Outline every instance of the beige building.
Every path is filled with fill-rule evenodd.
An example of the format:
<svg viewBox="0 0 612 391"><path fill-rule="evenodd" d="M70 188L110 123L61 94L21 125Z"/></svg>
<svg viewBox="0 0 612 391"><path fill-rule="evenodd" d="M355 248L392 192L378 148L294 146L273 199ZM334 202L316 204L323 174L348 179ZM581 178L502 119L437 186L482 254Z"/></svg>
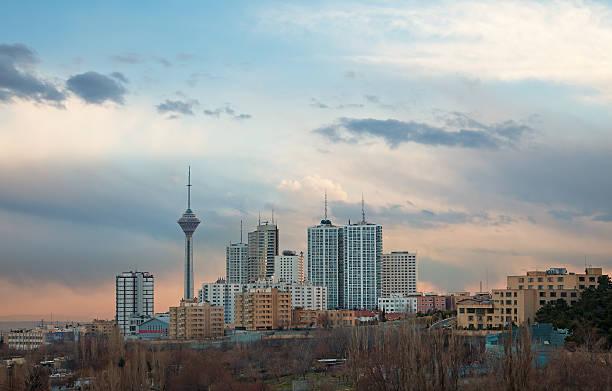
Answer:
<svg viewBox="0 0 612 391"><path fill-rule="evenodd" d="M386 254L382 254L382 297L391 297L392 294L412 294L417 292L417 266L416 253L412 253L405 251L393 252Z"/></svg>
<svg viewBox="0 0 612 391"><path fill-rule="evenodd" d="M292 312L292 325L297 328L310 328L314 327L319 328L329 328L350 327L356 325L356 316L354 310L316 310L294 309Z"/></svg>
<svg viewBox="0 0 612 391"><path fill-rule="evenodd" d="M598 278L602 275L602 268L586 268L584 274L568 273L565 268L552 268L546 271L530 271L521 276L508 276L506 289L493 289L490 298L465 299L457 303L457 325L461 328L473 328L477 329L501 327L511 324L520 324L526 322L534 322L537 311L543 306L550 302L554 302L560 299L564 300L570 305L574 304L579 298L582 291L587 288L596 287Z"/></svg>
<svg viewBox="0 0 612 391"><path fill-rule="evenodd" d="M192 339L213 338L222 337L224 334L224 307L220 306L214 306L207 302L197 302L197 299L181 300L179 307L170 307L169 311L170 315L169 339Z"/></svg>
<svg viewBox="0 0 612 391"><path fill-rule="evenodd" d="M46 331L37 327L36 329L26 330L14 330L4 334L5 342L11 349L22 350L33 350L39 348L45 341L45 337Z"/></svg>
<svg viewBox="0 0 612 391"><path fill-rule="evenodd" d="M91 323L87 323L82 325L86 335L105 335L109 336L113 334L113 333L117 328L115 321L111 320L94 319Z"/></svg>
<svg viewBox="0 0 612 391"><path fill-rule="evenodd" d="M291 294L288 292L281 292L276 288L265 288L263 289L251 289L247 292L236 293L235 298L235 326L244 328L248 330L258 330L288 328L291 323Z"/></svg>

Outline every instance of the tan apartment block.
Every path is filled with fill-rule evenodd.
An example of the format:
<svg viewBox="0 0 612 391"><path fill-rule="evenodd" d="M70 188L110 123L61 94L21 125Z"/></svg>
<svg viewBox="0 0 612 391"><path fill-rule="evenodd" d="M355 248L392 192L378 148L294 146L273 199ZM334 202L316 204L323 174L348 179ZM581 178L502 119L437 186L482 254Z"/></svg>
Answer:
<svg viewBox="0 0 612 391"><path fill-rule="evenodd" d="M252 289L247 292L236 293L235 298L235 326L244 328L248 330L259 330L287 328L291 325L291 294L288 292L279 292L278 288L266 288L264 289Z"/></svg>
<svg viewBox="0 0 612 391"><path fill-rule="evenodd" d="M213 338L222 337L224 334L224 307L220 306L213 306L207 302L199 302L195 299L181 300L179 307L169 307L170 318L169 335L169 339L192 339Z"/></svg>
<svg viewBox="0 0 612 391"><path fill-rule="evenodd" d="M350 327L356 325L356 318L354 310L312 310L294 309L292 312L292 326L299 328L309 328L313 327L320 328L329 328Z"/></svg>
<svg viewBox="0 0 612 391"><path fill-rule="evenodd" d="M492 289L490 300L467 299L458 302L457 309L457 324L459 328L473 328L502 327L514 323L534 322L537 311L543 306L550 302L554 302L560 299L564 300L570 305L574 304L579 298L583 290L592 287L596 287L598 278L602 275L602 268L586 268L584 274L570 273L564 268L553 268L546 271L529 271L523 276L507 276L507 289ZM488 314L483 323L473 312L477 307L474 302L489 303L493 307L492 323L488 323Z"/></svg>

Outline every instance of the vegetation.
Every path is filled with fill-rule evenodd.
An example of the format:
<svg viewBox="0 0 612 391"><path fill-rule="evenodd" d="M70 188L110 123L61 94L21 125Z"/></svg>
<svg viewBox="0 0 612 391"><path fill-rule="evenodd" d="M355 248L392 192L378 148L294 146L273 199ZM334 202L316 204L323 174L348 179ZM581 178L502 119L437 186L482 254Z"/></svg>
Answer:
<svg viewBox="0 0 612 391"><path fill-rule="evenodd" d="M151 390L160 391L183 390L290 390L293 381L300 382L310 390L394 390L401 391L424 390L472 390L495 389L512 391L525 390L603 390L612 388L612 355L609 351L577 349L571 352L562 350L553 355L544 369L536 367L527 329L519 329L519 337L504 339L503 354L494 356L486 353L483 338L461 336L453 330L427 329L411 321L339 329L313 330L307 337L288 339L264 339L257 342L196 349L189 344L133 342L125 342L118 334L111 337L84 338L77 342L46 346L25 355L26 364L9 367L0 364L0 390L29 390L48 389L49 370L37 364L57 355L71 356L70 367L74 374L72 378L60 380L52 379L54 385L71 384L77 379L89 381L82 390ZM331 364L316 361L319 359L337 359ZM0 357L14 353L0 349Z"/></svg>
<svg viewBox="0 0 612 391"><path fill-rule="evenodd" d="M536 316L536 321L543 323L552 323L554 327L568 329L572 333L566 341L585 346L588 350L599 344L604 344L608 348L612 348L612 284L609 276L601 276L598 280L598 287L586 289L576 303L570 306L562 299L547 304L540 309Z"/></svg>

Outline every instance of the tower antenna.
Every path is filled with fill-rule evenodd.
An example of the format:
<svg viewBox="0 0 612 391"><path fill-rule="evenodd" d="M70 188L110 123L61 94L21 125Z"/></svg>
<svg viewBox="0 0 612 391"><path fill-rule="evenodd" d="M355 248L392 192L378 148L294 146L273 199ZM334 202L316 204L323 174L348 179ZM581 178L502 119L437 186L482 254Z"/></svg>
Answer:
<svg viewBox="0 0 612 391"><path fill-rule="evenodd" d="M362 221L364 224L366 220L365 219L365 214L364 199L363 192L362 194L361 206L362 208Z"/></svg>
<svg viewBox="0 0 612 391"><path fill-rule="evenodd" d="M272 209L271 214L272 225L274 225L274 209Z"/></svg>
<svg viewBox="0 0 612 391"><path fill-rule="evenodd" d="M261 225L261 211L259 211L258 225Z"/></svg>
<svg viewBox="0 0 612 391"><path fill-rule="evenodd" d="M190 189L192 185L191 186L190 179L190 167L189 165L188 172L188 182L187 186L188 190L188 209L190 209Z"/></svg>
<svg viewBox="0 0 612 391"><path fill-rule="evenodd" d="M243 221L241 218L240 223L240 242L242 245L243 241Z"/></svg>
<svg viewBox="0 0 612 391"><path fill-rule="evenodd" d="M327 213L328 209L327 192L325 188L324 203L324 219L326 220L328 219L328 215Z"/></svg>

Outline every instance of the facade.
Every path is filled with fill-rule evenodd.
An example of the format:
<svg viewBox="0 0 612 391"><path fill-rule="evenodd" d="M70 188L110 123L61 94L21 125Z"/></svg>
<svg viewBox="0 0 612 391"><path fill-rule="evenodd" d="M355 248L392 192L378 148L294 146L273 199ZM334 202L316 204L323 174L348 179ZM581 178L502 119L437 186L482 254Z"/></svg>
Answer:
<svg viewBox="0 0 612 391"><path fill-rule="evenodd" d="M291 323L291 294L287 292L281 292L276 288L267 288L265 289L252 289L246 292L236 294L235 322L235 326L249 330L271 330L285 328L289 327Z"/></svg>
<svg viewBox="0 0 612 391"><path fill-rule="evenodd" d="M436 294L426 294L423 296L417 296L417 312L426 313L438 310L439 311L444 311L448 310L447 303L447 296L440 296Z"/></svg>
<svg viewBox="0 0 612 391"><path fill-rule="evenodd" d="M274 273L274 258L279 254L279 231L276 225L266 222L259 224L254 232L248 232L248 256L249 282L253 282L273 277Z"/></svg>
<svg viewBox="0 0 612 391"><path fill-rule="evenodd" d="M185 259L184 282L184 299L187 300L193 298L194 284L193 275L194 277L193 266L193 234L200 223L200 221L190 207L190 190L191 186L190 181L190 169L189 167L188 182L187 186L188 192L187 208L185 212L177 222L185 234Z"/></svg>
<svg viewBox="0 0 612 391"><path fill-rule="evenodd" d="M138 334L139 338L148 340L161 339L168 339L169 335L170 320L169 316L159 317L156 316L144 322L139 325Z"/></svg>
<svg viewBox="0 0 612 391"><path fill-rule="evenodd" d="M298 328L329 328L350 327L356 325L355 312L354 310L314 310L294 309L292 312L292 326Z"/></svg>
<svg viewBox="0 0 612 391"><path fill-rule="evenodd" d="M169 328L169 339L192 339L215 338L224 336L224 308L220 306L214 306L206 302L199 302L194 298L189 300L181 300L179 307L170 307L169 312L170 317Z"/></svg>
<svg viewBox="0 0 612 391"><path fill-rule="evenodd" d="M223 306L225 310L224 324L235 324L235 300L236 294L247 292L254 289L259 289L276 288L282 292L287 292L291 294L291 308L298 308L318 310L322 310L327 309L327 288L308 284L287 283L283 282L261 281L256 283L242 284L226 284L224 280L219 280L215 283L208 283L202 284L202 288L198 292L198 301L203 302L208 302L216 306Z"/></svg>
<svg viewBox="0 0 612 391"><path fill-rule="evenodd" d="M505 327L513 324L517 325L526 322L534 322L537 311L543 306L550 302L554 302L560 299L566 301L568 305L574 304L579 298L584 289L597 286L597 281L602 272L602 268L586 268L584 273L568 273L565 268L552 268L546 271L529 271L523 276L507 276L507 289L493 289L489 300L485 297L457 301L457 325L461 328L470 328ZM478 313L473 312L472 301L489 302L491 312L487 312L483 322Z"/></svg>
<svg viewBox="0 0 612 391"><path fill-rule="evenodd" d="M154 313L154 276L147 272L138 272L128 271L120 274L116 276L116 322L120 332L125 335L128 335L130 331L130 319L132 315L143 316L152 316Z"/></svg>
<svg viewBox="0 0 612 391"><path fill-rule="evenodd" d="M244 243L230 243L226 248L226 280L228 284L240 284L247 283L249 279L248 250L248 244Z"/></svg>
<svg viewBox="0 0 612 391"><path fill-rule="evenodd" d="M116 330L116 325L115 321L110 320L106 320L94 319L92 322L84 324L83 328L86 335L103 335L110 336Z"/></svg>
<svg viewBox="0 0 612 391"><path fill-rule="evenodd" d="M274 261L275 262L274 269L274 280L279 282L298 283L304 283L304 274L303 261L304 257L301 251L298 255L295 251L285 250L282 254L275 256Z"/></svg>
<svg viewBox="0 0 612 391"><path fill-rule="evenodd" d="M327 287L327 304L330 309L335 309L342 308L343 304L343 249L343 231L342 227L332 225L331 220L324 218L319 225L308 228L308 248L307 255L308 281L314 285L319 286Z"/></svg>
<svg viewBox="0 0 612 391"><path fill-rule="evenodd" d="M387 314L396 313L401 313L416 314L418 311L418 297L416 294L411 296L409 295L392 294L387 297L382 297L378 298L378 310L383 311Z"/></svg>
<svg viewBox="0 0 612 391"><path fill-rule="evenodd" d="M4 341L11 349L22 350L33 350L39 348L45 341L46 331L37 327L36 329L24 330L13 330L3 335Z"/></svg>
<svg viewBox="0 0 612 391"><path fill-rule="evenodd" d="M479 329L488 329L497 327L498 322L494 322L494 305L493 300L481 298L467 298L458 302L457 323L458 328Z"/></svg>
<svg viewBox="0 0 612 391"><path fill-rule="evenodd" d="M382 297L389 297L393 294L411 294L417 292L417 254L405 251L382 254Z"/></svg>
<svg viewBox="0 0 612 391"><path fill-rule="evenodd" d="M343 259L344 301L343 308L348 309L377 309L377 299L381 296L382 282L381 278L382 270L382 225L367 223L364 219L361 223L347 225L343 227Z"/></svg>

